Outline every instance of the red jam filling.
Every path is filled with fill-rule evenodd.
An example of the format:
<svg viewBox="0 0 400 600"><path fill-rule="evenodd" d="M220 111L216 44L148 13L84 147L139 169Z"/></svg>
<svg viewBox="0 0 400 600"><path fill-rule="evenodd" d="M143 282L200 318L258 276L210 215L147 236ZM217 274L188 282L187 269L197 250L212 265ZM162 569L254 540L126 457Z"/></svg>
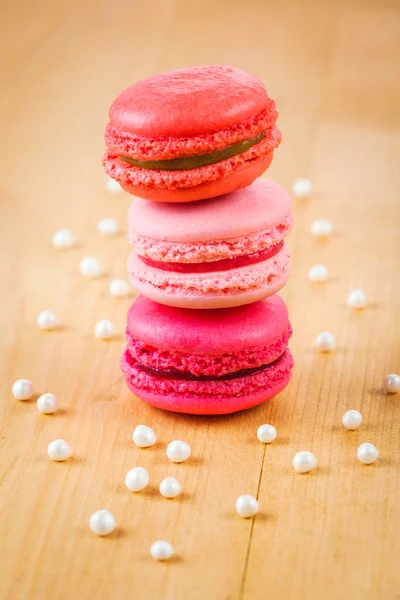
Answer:
<svg viewBox="0 0 400 600"><path fill-rule="evenodd" d="M138 256L146 265L166 271L171 271L185 273L195 273L214 272L227 270L246 266L258 263L272 257L280 251L284 242L282 241L274 245L259 252L232 258L223 259L218 261L198 263L183 263L156 261L142 256Z"/></svg>
<svg viewBox="0 0 400 600"><path fill-rule="evenodd" d="M283 357L285 353L284 353L271 363L248 369L244 369L231 373L226 374L222 376L211 375L209 376L203 375L197 376L189 372L174 370L166 370L149 367L138 362L135 364L140 370L158 378L165 379L185 380L196 381L219 381L235 379L251 375L267 370L278 363Z"/></svg>

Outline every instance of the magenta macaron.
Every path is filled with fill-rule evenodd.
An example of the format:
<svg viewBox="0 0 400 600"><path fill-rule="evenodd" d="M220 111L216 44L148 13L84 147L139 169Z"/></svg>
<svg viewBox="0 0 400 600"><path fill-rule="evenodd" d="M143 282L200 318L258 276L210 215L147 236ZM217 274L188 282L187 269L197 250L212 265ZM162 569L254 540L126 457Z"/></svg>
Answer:
<svg viewBox="0 0 400 600"><path fill-rule="evenodd" d="M286 306L282 299L275 295L267 299L251 304L223 310L191 310L165 306L139 296L131 306L127 318L127 347L121 359L121 366L128 385L133 393L155 407L177 412L196 414L226 414L253 407L277 395L289 383L293 360L287 345L292 332Z"/></svg>
<svg viewBox="0 0 400 600"><path fill-rule="evenodd" d="M275 183L261 178L248 187L217 198L187 204L155 203L141 199L134 200L129 211L129 238L135 247L128 260L128 270L132 284L139 293L159 303L177 307L201 309L225 308L254 302L276 293L286 282L290 273L289 252L283 240L293 225L290 196Z"/></svg>

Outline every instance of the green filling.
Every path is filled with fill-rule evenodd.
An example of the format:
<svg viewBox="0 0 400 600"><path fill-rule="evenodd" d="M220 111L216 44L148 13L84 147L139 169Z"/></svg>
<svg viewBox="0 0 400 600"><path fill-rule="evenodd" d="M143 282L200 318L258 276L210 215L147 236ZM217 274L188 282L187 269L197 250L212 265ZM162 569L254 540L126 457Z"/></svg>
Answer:
<svg viewBox="0 0 400 600"><path fill-rule="evenodd" d="M190 156L179 158L166 160L144 161L124 156L119 156L122 160L137 167L150 170L189 170L194 169L219 162L244 152L260 142L265 137L265 132L263 132L250 139L241 141L237 143L227 147L204 155Z"/></svg>

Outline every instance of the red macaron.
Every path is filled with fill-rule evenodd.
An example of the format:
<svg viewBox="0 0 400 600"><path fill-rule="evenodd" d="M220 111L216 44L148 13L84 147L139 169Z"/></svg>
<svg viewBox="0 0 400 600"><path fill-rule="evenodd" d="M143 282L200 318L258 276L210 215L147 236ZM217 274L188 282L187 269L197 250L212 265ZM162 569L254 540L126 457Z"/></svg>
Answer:
<svg viewBox="0 0 400 600"><path fill-rule="evenodd" d="M293 365L293 360L287 345L292 332L286 306L282 299L275 295L261 301L240 307L204 311L178 308L162 305L140 296L129 308L127 323L127 347L120 362L128 385L134 394L156 407L172 411L195 414L226 414L249 408L270 399L284 389L288 383Z"/></svg>
<svg viewBox="0 0 400 600"><path fill-rule="evenodd" d="M107 147L103 161L107 174L117 180L125 190L139 197L162 202L189 202L221 195L249 185L268 168L272 160L273 150L280 144L281 134L275 125L277 114L274 101L270 98L260 80L247 72L227 66L216 65L181 69L153 76L133 84L121 93L111 105L105 138Z"/></svg>

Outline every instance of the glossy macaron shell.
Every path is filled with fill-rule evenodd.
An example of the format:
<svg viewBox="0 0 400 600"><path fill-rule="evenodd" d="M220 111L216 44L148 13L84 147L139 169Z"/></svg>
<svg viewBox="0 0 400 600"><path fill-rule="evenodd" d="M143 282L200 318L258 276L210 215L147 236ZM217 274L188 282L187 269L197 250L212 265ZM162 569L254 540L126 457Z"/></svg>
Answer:
<svg viewBox="0 0 400 600"><path fill-rule="evenodd" d="M289 194L274 182L263 179L258 179L252 185L228 195L222 195L215 199L196 202L181 206L168 203L156 205L143 199L137 199L131 204L128 214L129 238L134 242L137 236L147 237L153 240L162 240L174 242L205 242L211 240L221 240L235 238L266 229L281 223L291 212L292 203Z"/></svg>
<svg viewBox="0 0 400 600"><path fill-rule="evenodd" d="M146 137L191 137L230 127L261 112L265 106L268 98L266 90L258 78L244 71L228 66L217 65L210 66L186 68L159 74L140 81L130 86L119 95L111 106L109 114L111 124L123 131Z"/></svg>
<svg viewBox="0 0 400 600"><path fill-rule="evenodd" d="M272 344L283 335L288 326L288 312L284 300L275 295L263 301L234 308L204 311L183 309L162 305L139 296L129 309L127 320L127 330L132 336L150 346L168 351L209 355L217 355L236 352L248 348Z"/></svg>

